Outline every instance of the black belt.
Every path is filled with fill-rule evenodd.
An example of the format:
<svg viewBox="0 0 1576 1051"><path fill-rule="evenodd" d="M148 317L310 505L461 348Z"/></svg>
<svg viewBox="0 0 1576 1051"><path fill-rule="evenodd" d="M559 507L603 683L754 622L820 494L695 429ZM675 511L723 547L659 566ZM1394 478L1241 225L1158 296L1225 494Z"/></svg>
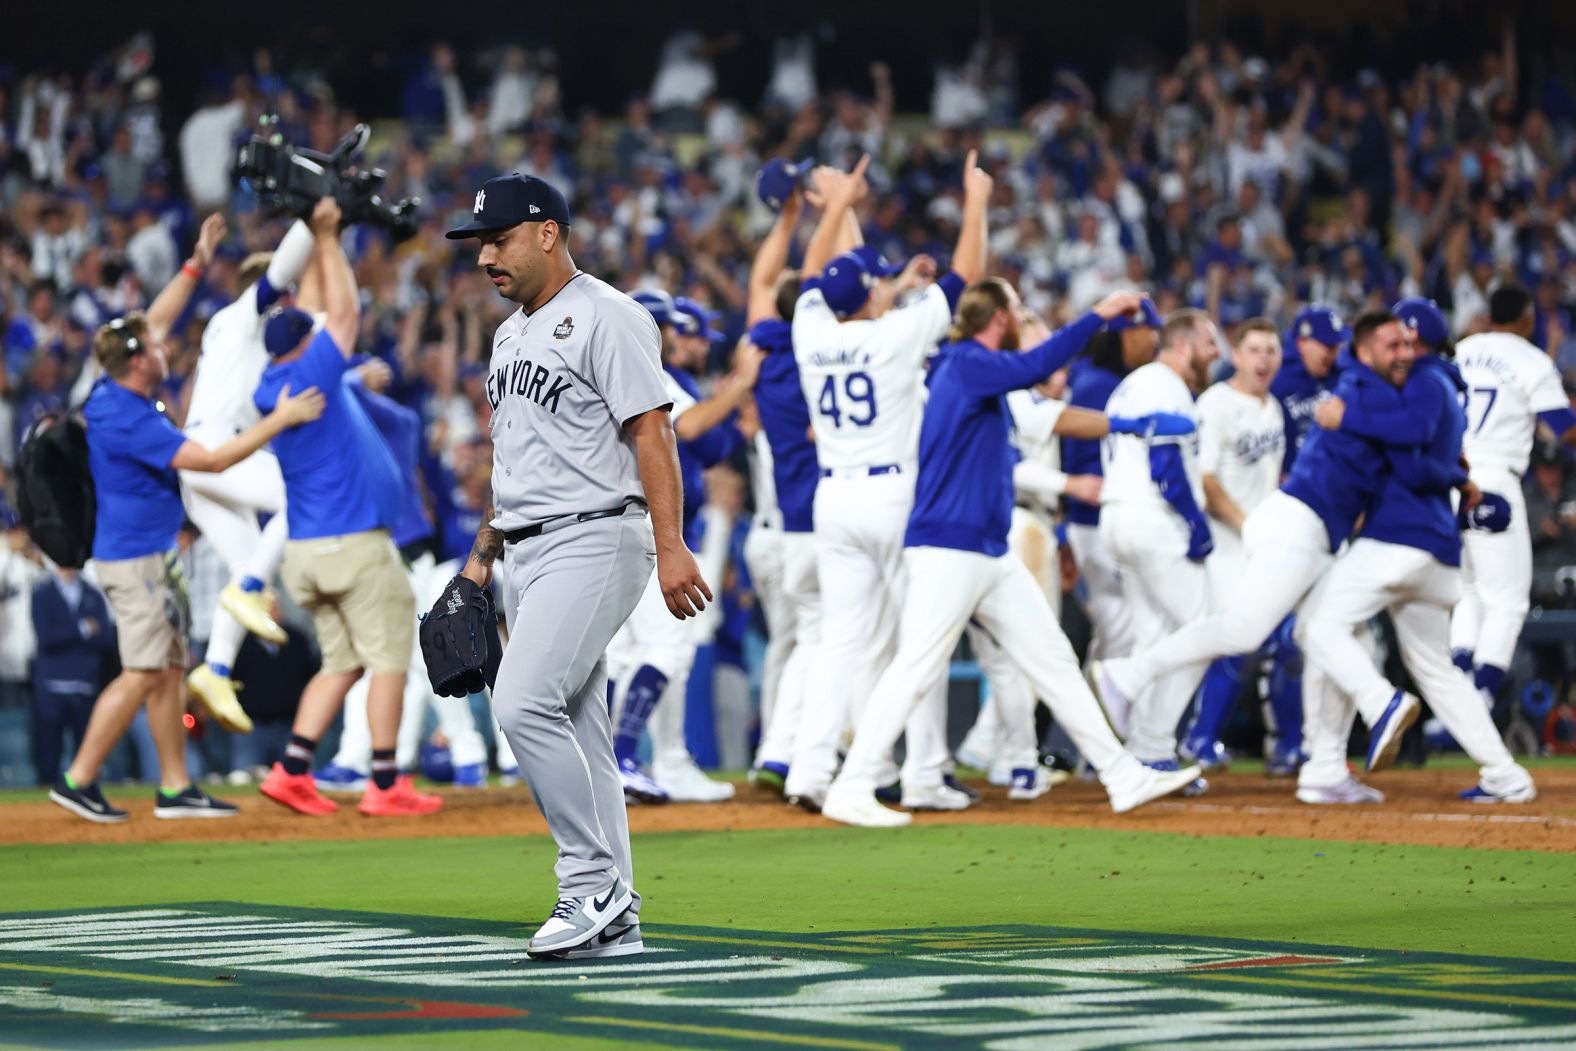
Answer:
<svg viewBox="0 0 1576 1051"><path fill-rule="evenodd" d="M625 515L630 506L639 506L637 502L630 502L615 508L563 516L541 523L504 532L503 536L506 544L514 544L527 539L537 537L546 532L551 532L569 525Z"/></svg>

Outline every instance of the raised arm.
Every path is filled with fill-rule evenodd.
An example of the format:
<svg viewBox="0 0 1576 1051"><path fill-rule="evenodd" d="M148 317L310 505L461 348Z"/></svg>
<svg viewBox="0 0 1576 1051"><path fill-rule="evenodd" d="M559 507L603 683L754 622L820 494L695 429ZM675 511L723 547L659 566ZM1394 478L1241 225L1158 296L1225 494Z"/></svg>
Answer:
<svg viewBox="0 0 1576 1051"><path fill-rule="evenodd" d="M750 271L747 300L746 323L750 326L776 315L775 298L776 285L787 263L792 240L803 208L803 194L797 189L784 200L781 213L757 251Z"/></svg>
<svg viewBox="0 0 1576 1051"><path fill-rule="evenodd" d="M162 341L186 307L212 258L215 250L228 231L223 215L215 212L204 220L192 255L149 306L146 312L146 323L149 336L156 341Z"/></svg>
<svg viewBox="0 0 1576 1051"><path fill-rule="evenodd" d="M684 544L682 533L682 488L676 444L666 408L647 411L627 421L623 427L635 445L637 463L655 537L659 586L670 611L678 619L697 615L713 597L697 566L693 555Z"/></svg>
<svg viewBox="0 0 1576 1051"><path fill-rule="evenodd" d="M963 174L964 201L962 222L950 269L959 276L966 285L985 277L988 252L987 212L993 187L993 178L977 165L977 151L971 150L966 156Z"/></svg>
<svg viewBox="0 0 1576 1051"><path fill-rule="evenodd" d="M324 327L344 356L349 357L355 350L359 328L359 303L354 275L339 239L340 208L331 197L320 199L312 214L311 227L315 238L313 259L321 278L323 293Z"/></svg>
<svg viewBox="0 0 1576 1051"><path fill-rule="evenodd" d="M869 191L864 175L871 159L865 154L849 174L826 167L818 168L815 173L817 189L823 201L822 216L806 249L802 273L805 280L819 277L827 264L838 252L838 245L847 234L844 224L853 207Z"/></svg>
<svg viewBox="0 0 1576 1051"><path fill-rule="evenodd" d="M298 219L291 226L273 254L263 278L258 282L256 303L259 313L266 311L286 291L301 278L313 255L314 235L306 223Z"/></svg>

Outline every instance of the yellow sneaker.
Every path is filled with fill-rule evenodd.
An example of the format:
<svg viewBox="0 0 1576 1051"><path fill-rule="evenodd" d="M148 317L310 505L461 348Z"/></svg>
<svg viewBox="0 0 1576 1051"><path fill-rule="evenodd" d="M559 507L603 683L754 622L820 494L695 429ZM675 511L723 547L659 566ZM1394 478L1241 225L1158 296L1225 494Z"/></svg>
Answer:
<svg viewBox="0 0 1576 1051"><path fill-rule="evenodd" d="M186 680L189 691L200 700L219 724L234 733L250 733L253 729L253 722L240 705L237 696L235 685L230 678L219 676L206 663L200 665L189 674Z"/></svg>
<svg viewBox="0 0 1576 1051"><path fill-rule="evenodd" d="M288 641L287 633L270 617L267 592L247 592L234 582L223 587L219 597L222 608L236 618L247 631L273 643L283 644Z"/></svg>

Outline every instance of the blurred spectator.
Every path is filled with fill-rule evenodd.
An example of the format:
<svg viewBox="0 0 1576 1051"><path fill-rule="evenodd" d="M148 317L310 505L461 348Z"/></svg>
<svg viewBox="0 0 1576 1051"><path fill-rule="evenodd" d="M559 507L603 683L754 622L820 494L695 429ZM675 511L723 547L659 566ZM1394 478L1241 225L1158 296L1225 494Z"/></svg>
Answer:
<svg viewBox="0 0 1576 1051"><path fill-rule="evenodd" d="M742 42L742 35L736 32L709 39L693 29L680 28L670 34L662 46L650 93L651 104L659 126L665 131L691 133L703 130L701 107L715 93L717 81L713 58L736 47Z"/></svg>
<svg viewBox="0 0 1576 1051"><path fill-rule="evenodd" d="M1534 578L1533 591L1539 602L1576 609L1576 475L1568 458L1558 446L1541 444L1534 451L1532 472L1524 486L1529 527L1532 535Z"/></svg>
<svg viewBox="0 0 1576 1051"><path fill-rule="evenodd" d="M31 595L31 621L38 644L33 669L32 738L34 767L39 785L52 785L62 771L62 742L65 731L70 730L73 750L81 744L95 701L105 681L104 661L115 652L116 634L105 598L94 585L84 580L79 570L55 566L35 587Z"/></svg>
<svg viewBox="0 0 1576 1051"><path fill-rule="evenodd" d="M0 502L0 528L4 529L5 543L0 552L0 707L26 706L35 641L31 613L32 588L44 574L42 558L29 539L15 512L8 504Z"/></svg>

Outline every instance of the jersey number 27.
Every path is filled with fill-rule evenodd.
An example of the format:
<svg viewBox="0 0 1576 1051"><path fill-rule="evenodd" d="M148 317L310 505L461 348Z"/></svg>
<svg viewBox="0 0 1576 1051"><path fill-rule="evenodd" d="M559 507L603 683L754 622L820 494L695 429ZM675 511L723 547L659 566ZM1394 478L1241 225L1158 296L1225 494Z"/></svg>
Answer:
<svg viewBox="0 0 1576 1051"><path fill-rule="evenodd" d="M873 381L867 373L861 371L847 374L842 380L840 395L837 376L827 376L817 400L817 409L821 416L832 421L834 428L841 428L845 414L851 424L861 427L869 426L876 418L878 409Z"/></svg>

